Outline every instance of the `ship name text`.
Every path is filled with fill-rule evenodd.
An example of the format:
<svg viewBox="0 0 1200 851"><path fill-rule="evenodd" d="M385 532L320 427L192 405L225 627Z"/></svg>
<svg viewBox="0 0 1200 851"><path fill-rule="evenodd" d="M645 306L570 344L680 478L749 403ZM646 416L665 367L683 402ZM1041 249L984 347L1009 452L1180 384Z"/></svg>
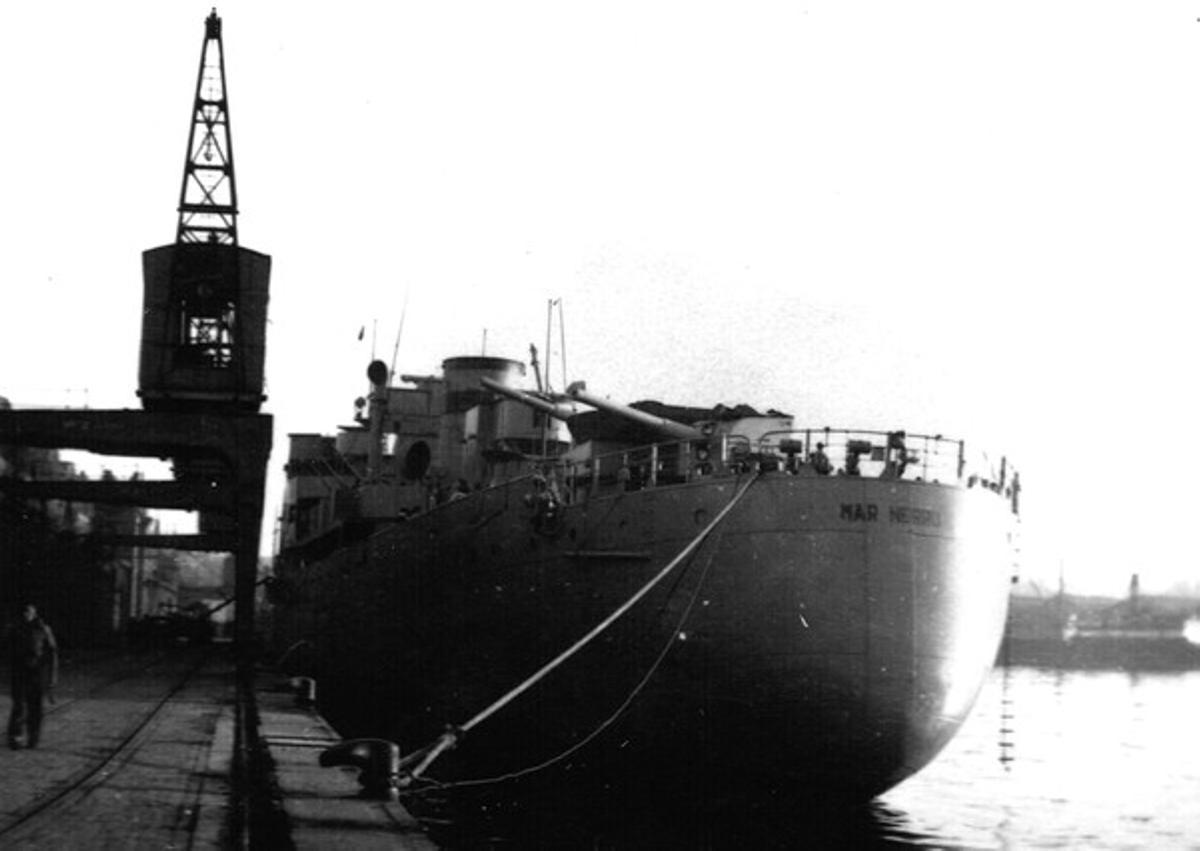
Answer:
<svg viewBox="0 0 1200 851"><path fill-rule="evenodd" d="M930 509L899 505L901 506L887 506L886 519L891 523L919 526L939 527L943 524L940 512ZM859 522L876 522L884 516L878 505L871 503L841 503L840 508L840 519L844 521Z"/></svg>

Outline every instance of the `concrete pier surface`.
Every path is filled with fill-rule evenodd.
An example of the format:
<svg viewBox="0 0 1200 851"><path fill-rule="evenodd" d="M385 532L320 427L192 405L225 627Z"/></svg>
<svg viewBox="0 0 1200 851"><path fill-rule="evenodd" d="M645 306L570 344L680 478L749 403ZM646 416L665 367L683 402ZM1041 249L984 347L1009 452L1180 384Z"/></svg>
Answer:
<svg viewBox="0 0 1200 851"><path fill-rule="evenodd" d="M362 799L353 769L319 767L318 753L339 736L315 711L297 705L294 695L280 690L282 679L265 672L254 675L251 689L239 689L230 647L174 646L134 653L93 651L64 661L54 703L48 707L38 748L0 749L0 848L319 848L330 847L428 849L435 847L400 803ZM0 697L0 720L7 721L11 701L6 687Z"/></svg>

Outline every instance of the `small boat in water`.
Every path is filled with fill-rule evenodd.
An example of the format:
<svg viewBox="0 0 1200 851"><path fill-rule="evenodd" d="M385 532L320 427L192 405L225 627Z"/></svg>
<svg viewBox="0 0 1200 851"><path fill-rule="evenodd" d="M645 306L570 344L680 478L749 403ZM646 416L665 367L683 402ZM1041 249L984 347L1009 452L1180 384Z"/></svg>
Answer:
<svg viewBox="0 0 1200 851"><path fill-rule="evenodd" d="M291 434L279 554L268 606L275 642L297 671L315 677L328 712L353 734L388 738L422 757L417 773L449 785L553 770L608 787L638 785L651 798L669 786L705 802L735 790L785 801L814 795L863 802L927 765L963 723L995 659L1006 616L1021 484L1013 468L942 436L802 427L788 414L741 405L701 408L650 402L619 404L575 384L562 394L525 386L525 364L503 357L448 358L440 375L391 377L382 361L370 365L371 396L359 400L357 422L334 435Z"/></svg>

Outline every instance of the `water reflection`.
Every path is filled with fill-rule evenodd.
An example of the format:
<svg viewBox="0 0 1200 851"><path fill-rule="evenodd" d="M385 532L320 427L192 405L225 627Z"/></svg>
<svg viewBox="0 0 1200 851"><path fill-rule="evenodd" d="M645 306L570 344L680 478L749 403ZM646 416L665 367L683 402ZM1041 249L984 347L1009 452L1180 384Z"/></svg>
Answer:
<svg viewBox="0 0 1200 851"><path fill-rule="evenodd" d="M1200 705L1200 672L1158 673L1046 670L1017 668L1010 671L1006 694L1003 670L996 673L959 736L929 768L883 798L885 803L901 812L918 833L932 834L948 847L1003 847L1180 848L1200 845L1200 750L1193 747L1196 705ZM1003 712L1010 715L1012 762L1002 763L999 733Z"/></svg>
<svg viewBox="0 0 1200 851"><path fill-rule="evenodd" d="M696 802L681 801L676 809L641 812L634 801L613 801L601 791L581 791L576 784L555 784L520 805L493 790L451 800L426 801L419 814L432 819L434 838L447 848L869 848L1177 848L1200 847L1200 749L1194 746L1197 708L1200 704L1200 672L1135 674L1014 668L995 672L965 728L932 765L872 805L846 810L762 800L733 816L714 817Z"/></svg>
<svg viewBox="0 0 1200 851"><path fill-rule="evenodd" d="M891 847L949 847L942 835L919 828L903 810L882 802L841 810L821 806L793 808L786 814L762 808L732 816L727 813L717 817L700 810L685 814L675 811L644 812L637 809L613 810L595 799L566 801L543 798L541 807L518 809L516 804L494 799L437 803L435 816L426 809L424 821L436 843L448 849L504 848L674 849L775 848L833 849Z"/></svg>

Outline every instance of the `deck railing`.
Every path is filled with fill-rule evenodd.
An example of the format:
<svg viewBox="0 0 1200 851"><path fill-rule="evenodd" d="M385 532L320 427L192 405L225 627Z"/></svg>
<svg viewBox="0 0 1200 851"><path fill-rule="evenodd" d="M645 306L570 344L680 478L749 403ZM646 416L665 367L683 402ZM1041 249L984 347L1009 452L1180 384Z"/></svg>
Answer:
<svg viewBox="0 0 1200 851"><path fill-rule="evenodd" d="M577 501L590 495L684 483L715 476L731 476L755 470L801 476L842 476L931 482L970 488L981 487L1003 494L1016 505L1020 487L1018 474L1003 455L995 458L967 446L965 442L936 435L908 434L901 432L823 428L766 432L754 438L745 435L720 434L701 440L669 441L602 453L585 460L558 459L537 465L541 472L552 474L550 481L566 501Z"/></svg>
<svg viewBox="0 0 1200 851"><path fill-rule="evenodd" d="M531 482L534 493L527 498L549 507L562 503L576 503L597 496L724 477L733 477L754 471L801 477L858 477L930 482L950 486L994 491L1010 502L1013 513L1019 513L1020 480L1017 472L1002 455L994 458L960 441L944 437L896 432L824 428L770 431L758 435L716 434L700 439L660 442L598 454L586 459L554 458L530 458L491 486L511 487L519 482ZM308 527L318 531L306 537L311 541L339 524L332 496L311 506L314 513L304 518ZM463 496L457 493L439 501L430 489L422 505L405 514L435 510ZM822 472L819 451L828 461L828 472Z"/></svg>

